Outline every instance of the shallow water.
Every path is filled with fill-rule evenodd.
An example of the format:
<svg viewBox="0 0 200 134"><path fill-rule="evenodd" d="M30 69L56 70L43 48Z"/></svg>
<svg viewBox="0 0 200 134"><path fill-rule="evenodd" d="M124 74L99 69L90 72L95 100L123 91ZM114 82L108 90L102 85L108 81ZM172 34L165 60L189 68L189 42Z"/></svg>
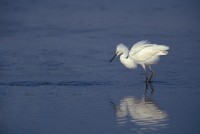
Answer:
<svg viewBox="0 0 200 134"><path fill-rule="evenodd" d="M53 0L18 1L0 0L0 37L0 132L4 134L38 134L43 133L56 134L64 134L68 133L77 134L81 133L90 134L114 133L115 134L143 133L152 134L160 133L165 134L174 133L191 134L199 134L200 130L199 126L200 122L200 97L199 84L200 77L199 60L200 56L199 52L200 18L199 11L200 3L198 0L186 1L175 1L169 0L162 2L155 0L148 4L146 0L134 1L106 1L88 0L84 1L76 0L72 1L62 0L53 1ZM169 55L161 57L161 61L156 65L152 67L155 73L154 81L150 84L146 85L144 81L144 75L140 66L133 71L122 66L117 58L112 64L108 62L113 55L117 43L124 43L130 47L134 43L142 39L146 39L154 43L166 44L170 47Z"/></svg>

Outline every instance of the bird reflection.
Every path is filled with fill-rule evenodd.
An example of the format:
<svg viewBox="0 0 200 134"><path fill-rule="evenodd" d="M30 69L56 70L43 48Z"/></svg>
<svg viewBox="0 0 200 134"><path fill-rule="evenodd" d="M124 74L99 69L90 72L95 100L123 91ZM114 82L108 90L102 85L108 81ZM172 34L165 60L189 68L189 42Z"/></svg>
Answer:
<svg viewBox="0 0 200 134"><path fill-rule="evenodd" d="M141 131L150 130L159 130L160 128L164 128L167 126L167 122L166 121L168 116L166 112L160 109L160 108L153 98L154 89L151 83L147 83L146 88L144 95L145 96L140 99L139 99L133 96L129 96L125 97L121 100L119 105L115 105L112 101L110 101L115 110L117 119L117 123L120 125L124 125L129 122L132 122L137 125L133 128L141 132ZM149 88L150 86L150 90Z"/></svg>

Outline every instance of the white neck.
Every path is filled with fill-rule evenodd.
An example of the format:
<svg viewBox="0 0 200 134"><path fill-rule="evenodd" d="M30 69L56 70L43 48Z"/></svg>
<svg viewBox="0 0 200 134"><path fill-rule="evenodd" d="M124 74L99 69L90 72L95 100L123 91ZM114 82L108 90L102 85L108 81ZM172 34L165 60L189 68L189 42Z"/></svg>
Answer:
<svg viewBox="0 0 200 134"><path fill-rule="evenodd" d="M133 69L131 68L136 68L137 67L137 63L136 65L133 60L128 57L128 53L130 51L126 51L128 52L125 52L120 56L120 60L123 65L128 68Z"/></svg>

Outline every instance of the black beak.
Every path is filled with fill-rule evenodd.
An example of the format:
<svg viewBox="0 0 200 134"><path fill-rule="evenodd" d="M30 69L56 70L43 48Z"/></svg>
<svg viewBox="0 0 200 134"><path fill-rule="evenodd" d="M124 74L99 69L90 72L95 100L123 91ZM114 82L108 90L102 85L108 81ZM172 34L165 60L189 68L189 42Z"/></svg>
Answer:
<svg viewBox="0 0 200 134"><path fill-rule="evenodd" d="M111 60L109 62L111 63L117 55L116 53Z"/></svg>

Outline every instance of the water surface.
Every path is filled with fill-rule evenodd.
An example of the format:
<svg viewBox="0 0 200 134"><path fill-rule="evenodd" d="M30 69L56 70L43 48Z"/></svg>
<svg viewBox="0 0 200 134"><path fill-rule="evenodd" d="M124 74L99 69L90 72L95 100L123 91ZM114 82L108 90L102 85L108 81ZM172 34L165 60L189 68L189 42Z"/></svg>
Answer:
<svg viewBox="0 0 200 134"><path fill-rule="evenodd" d="M162 2L155 0L148 2L144 0L136 1L116 1L112 0L108 1L87 0L83 1L77 0L72 1L64 0L34 0L22 1L0 0L0 132L4 134L41 134L45 133L54 134L64 134L68 133L75 134L83 133L88 134L104 134L102 133L125 134L135 133L160 134L178 133L187 134L189 133L196 134L200 133L199 123L200 103L199 78L200 80L199 60L200 56L199 51L200 20L199 9L200 4L198 0L186 1L175 1L169 0ZM134 70L129 70L122 66L117 58L112 64L107 63L114 54L117 43L124 43L130 48L132 44L143 39L151 41L152 43L165 44L170 47L169 55L162 57L158 65L152 66L155 73L154 81L150 84L146 85L144 81L145 77L140 66Z"/></svg>

